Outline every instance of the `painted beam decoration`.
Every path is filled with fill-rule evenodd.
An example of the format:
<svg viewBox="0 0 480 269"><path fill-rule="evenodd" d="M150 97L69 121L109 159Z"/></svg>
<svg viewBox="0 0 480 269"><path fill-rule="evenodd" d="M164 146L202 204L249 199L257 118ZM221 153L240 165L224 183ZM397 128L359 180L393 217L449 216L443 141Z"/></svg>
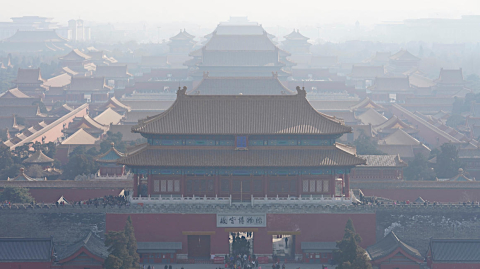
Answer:
<svg viewBox="0 0 480 269"><path fill-rule="evenodd" d="M247 213L243 214L242 213L236 214L232 214L224 213L226 214L217 214L217 227L228 227L232 228L237 227L266 227L266 214L251 214Z"/></svg>

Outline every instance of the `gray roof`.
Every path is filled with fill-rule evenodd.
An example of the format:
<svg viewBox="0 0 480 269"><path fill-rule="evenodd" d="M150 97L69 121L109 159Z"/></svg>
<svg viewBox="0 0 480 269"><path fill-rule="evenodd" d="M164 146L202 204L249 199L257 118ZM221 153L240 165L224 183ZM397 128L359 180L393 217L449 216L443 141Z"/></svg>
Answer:
<svg viewBox="0 0 480 269"><path fill-rule="evenodd" d="M480 261L480 239L432 239L429 247L432 252L432 257L433 261L438 262L467 262Z"/></svg>
<svg viewBox="0 0 480 269"><path fill-rule="evenodd" d="M380 259L389 255L399 248L401 248L404 252L408 254L414 258L420 260L424 260L423 256L419 252L418 250L408 245L403 242L397 237L393 231L392 231L380 241L366 249L372 260L376 260Z"/></svg>
<svg viewBox="0 0 480 269"><path fill-rule="evenodd" d="M237 77L206 77L201 81L199 85L187 93L193 95L242 95L271 95L294 94L296 93L287 88L275 77L271 76L272 77L251 77L247 78Z"/></svg>
<svg viewBox="0 0 480 269"><path fill-rule="evenodd" d="M108 249L105 245L104 241L95 235L90 231L84 238L79 241L74 243L71 245L66 247L62 252L58 254L58 260L62 260L71 256L83 247L87 249L91 253L96 256L103 258L107 258L109 254Z"/></svg>
<svg viewBox="0 0 480 269"><path fill-rule="evenodd" d="M36 261L50 261L52 257L53 251L53 242L52 238L0 238L0 262L6 262L27 261L31 262Z"/></svg>
<svg viewBox="0 0 480 269"><path fill-rule="evenodd" d="M159 250L181 250L182 248L182 242L137 242L137 248L140 252L148 250L152 251Z"/></svg>
<svg viewBox="0 0 480 269"><path fill-rule="evenodd" d="M365 159L366 161L366 165L362 165L358 167L392 167L407 166L407 164L400 159L399 155L359 155L359 157Z"/></svg>
<svg viewBox="0 0 480 269"><path fill-rule="evenodd" d="M336 242L301 242L301 249L304 250L335 250L339 248L336 246Z"/></svg>
<svg viewBox="0 0 480 269"><path fill-rule="evenodd" d="M299 89L297 95L229 95L185 95L186 89L178 90L176 101L169 109L157 116L139 122L137 126L133 127L131 131L146 134L268 134L318 134L322 135L333 134L339 134L351 132L351 127L345 126L343 122L334 118L318 112L307 102L305 91Z"/></svg>

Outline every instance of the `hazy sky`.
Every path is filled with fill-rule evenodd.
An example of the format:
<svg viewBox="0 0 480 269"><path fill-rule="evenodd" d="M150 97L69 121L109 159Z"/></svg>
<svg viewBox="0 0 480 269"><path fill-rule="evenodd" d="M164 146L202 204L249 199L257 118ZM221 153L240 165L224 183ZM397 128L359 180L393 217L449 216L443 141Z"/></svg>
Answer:
<svg viewBox="0 0 480 269"><path fill-rule="evenodd" d="M72 18L98 22L143 22L150 23L183 22L197 23L203 26L210 26L215 25L220 21L228 20L228 16L248 16L250 20L257 21L267 26L290 26L311 25L338 22L352 23L358 20L362 24L370 24L385 21L396 21L412 18L438 17L449 18L458 18L462 15L480 15L480 0L380 0L331 0L325 1L317 0L313 1L297 0L242 0L238 1L226 0L83 0L18 0L12 1L4 0L9 4L3 4L0 16L0 21L9 21L9 17L31 15L35 15L53 17L55 21L64 24Z"/></svg>

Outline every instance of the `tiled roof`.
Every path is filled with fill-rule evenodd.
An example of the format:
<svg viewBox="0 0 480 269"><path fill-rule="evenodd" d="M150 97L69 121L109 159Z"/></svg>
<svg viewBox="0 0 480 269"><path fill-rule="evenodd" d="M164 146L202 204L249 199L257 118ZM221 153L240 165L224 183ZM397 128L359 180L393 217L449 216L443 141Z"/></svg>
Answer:
<svg viewBox="0 0 480 269"><path fill-rule="evenodd" d="M120 110L131 111L131 110L130 106L125 104L114 97L111 97L107 102L102 105L97 109L95 110L100 110L108 108L111 108L115 110ZM143 108L142 105L141 107Z"/></svg>
<svg viewBox="0 0 480 269"><path fill-rule="evenodd" d="M375 83L373 87L372 88L373 91L405 91L410 90L410 88L409 77L379 77L375 79Z"/></svg>
<svg viewBox="0 0 480 269"><path fill-rule="evenodd" d="M369 109L357 117L359 119L363 122L362 123L367 125L370 124L374 126L380 125L388 120L386 117L379 113L375 110L371 108Z"/></svg>
<svg viewBox="0 0 480 269"><path fill-rule="evenodd" d="M443 69L443 67L440 71L439 77L437 81L441 83L448 84L463 84L464 80L463 76L462 69L455 69L451 70Z"/></svg>
<svg viewBox="0 0 480 269"><path fill-rule="evenodd" d="M53 43L58 42L65 43L68 41L61 37L53 30L37 30L33 31L18 31L12 36L2 41L4 42L13 43L36 43L51 42Z"/></svg>
<svg viewBox="0 0 480 269"><path fill-rule="evenodd" d="M314 100L309 100L310 103L316 110L321 111L342 110L350 110L350 108L357 105L361 101L355 100L357 101L338 101L332 100L334 101Z"/></svg>
<svg viewBox="0 0 480 269"><path fill-rule="evenodd" d="M408 130L412 130L416 129L414 127L407 124L401 120L395 115L389 119L381 124L380 124L377 126L375 126L375 130L378 131L380 131L388 129L399 129Z"/></svg>
<svg viewBox="0 0 480 269"><path fill-rule="evenodd" d="M43 181L47 179L45 178L32 178L25 174L24 169L25 168L20 168L19 174L16 177L12 178L7 178L7 181Z"/></svg>
<svg viewBox="0 0 480 269"><path fill-rule="evenodd" d="M17 88L13 88L13 89L8 90L0 95L0 98L20 98L32 98L25 94Z"/></svg>
<svg viewBox="0 0 480 269"><path fill-rule="evenodd" d="M398 129L398 130L378 142L379 145L420 145L420 142L401 129Z"/></svg>
<svg viewBox="0 0 480 269"><path fill-rule="evenodd" d="M214 32L218 35L263 35L265 31L261 25L218 25Z"/></svg>
<svg viewBox="0 0 480 269"><path fill-rule="evenodd" d="M23 161L23 163L33 164L42 163L53 163L54 161L55 160L45 155L42 151L43 150L37 149L39 150L36 150L34 154L33 154L28 158Z"/></svg>
<svg viewBox="0 0 480 269"><path fill-rule="evenodd" d="M106 152L98 156L97 156L95 160L98 162L115 163L117 160L123 157L125 157L125 154L120 152L116 149L115 148L113 142L111 145L112 147Z"/></svg>
<svg viewBox="0 0 480 269"><path fill-rule="evenodd" d="M420 61L420 58L416 57L406 50L401 50L391 56L390 55L390 59L396 61Z"/></svg>
<svg viewBox="0 0 480 269"><path fill-rule="evenodd" d="M106 85L105 82L105 78L103 77L98 78L82 77L73 77L71 80L70 91L101 91L105 90L108 91L112 89L112 88Z"/></svg>
<svg viewBox="0 0 480 269"><path fill-rule="evenodd" d="M276 50L276 46L272 42L266 34L260 35L218 35L214 34L208 43L204 46L204 50L227 51L272 51Z"/></svg>
<svg viewBox="0 0 480 269"><path fill-rule="evenodd" d="M74 110L74 109L66 104L63 105L52 110L47 113L50 115L54 115L63 116L69 113Z"/></svg>
<svg viewBox="0 0 480 269"><path fill-rule="evenodd" d="M125 118L123 122L126 123L130 124L130 129L132 126L132 124L136 124L141 120L147 119L149 117L153 117L158 115L163 112L165 111L163 110L143 110L145 111L139 110L132 110L134 111L127 112L125 116Z"/></svg>
<svg viewBox="0 0 480 269"><path fill-rule="evenodd" d="M43 84L44 86L53 87L63 87L69 85L71 82L72 77L71 75L67 73L64 73L49 79Z"/></svg>
<svg viewBox="0 0 480 269"><path fill-rule="evenodd" d="M51 238L0 238L0 262L48 262L52 260L54 250L53 239ZM9 265L4 264L5 267Z"/></svg>
<svg viewBox="0 0 480 269"><path fill-rule="evenodd" d="M402 160L401 160L399 155L359 155L359 157L365 159L367 164L363 165L358 166L360 167L404 167L408 165Z"/></svg>
<svg viewBox="0 0 480 269"><path fill-rule="evenodd" d="M162 114L143 121L133 128L131 131L148 134L272 134L339 134L351 132L351 128L346 126L340 121L317 112L306 100L306 94L304 90L299 89L297 95L257 96L240 95L234 96L190 95L185 95L186 88L177 91L177 98L174 104Z"/></svg>
<svg viewBox="0 0 480 269"><path fill-rule="evenodd" d="M350 107L351 110L366 109L372 108L375 109L382 110L384 109L381 105L377 104L369 98L367 96L366 98L354 105Z"/></svg>
<svg viewBox="0 0 480 269"><path fill-rule="evenodd" d="M123 116L114 111L113 109L109 107L104 111L95 117L94 120L99 123L104 125L117 124L122 120Z"/></svg>
<svg viewBox="0 0 480 269"><path fill-rule="evenodd" d="M206 66L277 66L282 65L279 61L278 52L273 50L271 51L245 50L228 51L225 50L221 51L203 51L203 62L199 65Z"/></svg>
<svg viewBox="0 0 480 269"><path fill-rule="evenodd" d="M82 128L77 131L71 135L60 144L65 145L94 145L97 140L97 139L88 133Z"/></svg>
<svg viewBox="0 0 480 269"><path fill-rule="evenodd" d="M432 239L429 245L429 249L432 255L432 260L435 262L452 262L457 263L480 262L480 239Z"/></svg>
<svg viewBox="0 0 480 269"><path fill-rule="evenodd" d="M58 253L58 259L60 263L65 259L70 257L83 247L83 248L87 249L90 253L96 256L104 259L108 257L109 253L108 249L105 245L104 241L100 238L95 235L90 231L85 237L69 246L66 247L62 252Z"/></svg>
<svg viewBox="0 0 480 269"><path fill-rule="evenodd" d="M128 65L116 65L112 66L97 66L95 71L94 74L95 77L118 78L127 78L132 76L132 75L128 73L127 66Z"/></svg>
<svg viewBox="0 0 480 269"><path fill-rule="evenodd" d="M414 73L409 76L409 81L411 85L416 87L423 88L435 86L436 84L433 80L421 75L421 74Z"/></svg>
<svg viewBox="0 0 480 269"><path fill-rule="evenodd" d="M372 260L375 261L385 257L391 254L398 249L402 250L418 262L422 262L424 259L418 250L408 245L403 242L397 237L393 231L390 233L377 243L367 248L366 250Z"/></svg>
<svg viewBox="0 0 480 269"><path fill-rule="evenodd" d="M92 181L85 181L63 180L43 180L41 181L2 181L0 186L5 187L20 187L41 189L43 188L50 189L54 188L55 189L113 189L132 189L132 181L128 180ZM54 198L58 200L58 197Z"/></svg>
<svg viewBox="0 0 480 269"><path fill-rule="evenodd" d="M92 131L100 132L102 133L108 130L108 125L105 125L98 122L94 119L92 119L89 115L85 115L85 116L81 118L79 117L75 118L68 126L68 128L63 132L67 133L71 133L70 134L77 131L77 130L81 128L86 129L95 129L93 130L89 130L89 132Z"/></svg>
<svg viewBox="0 0 480 269"><path fill-rule="evenodd" d="M353 166L365 163L365 161L346 151L337 146L332 146L319 149L317 148L301 149L297 148L293 149L258 149L250 148L249 150L239 151L232 148L228 149L163 149L159 147L147 147L118 161L118 163L133 166L173 166L210 167L309 167L332 166Z"/></svg>
<svg viewBox="0 0 480 269"><path fill-rule="evenodd" d="M32 84L43 83L44 80L42 79L40 71L40 68L34 69L25 69L19 68L18 70L17 77L15 82L18 84Z"/></svg>
<svg viewBox="0 0 480 269"><path fill-rule="evenodd" d="M385 70L384 66L359 66L355 65L352 67L352 71L349 76L353 78L372 78L381 77L385 75Z"/></svg>
<svg viewBox="0 0 480 269"><path fill-rule="evenodd" d="M272 95L295 94L295 93L287 88L275 77L260 77L252 78L230 77L205 77L197 87L186 93L192 95L198 94L203 95L237 95L241 94L246 95Z"/></svg>
<svg viewBox="0 0 480 269"><path fill-rule="evenodd" d="M170 40L190 40L194 39L195 36L192 35L188 33L184 30L181 29L179 33L176 35L170 38Z"/></svg>
<svg viewBox="0 0 480 269"><path fill-rule="evenodd" d="M300 34L298 29L296 30L294 29L291 33L283 37L288 40L305 40L305 41L309 39L309 38L304 36L301 34Z"/></svg>
<svg viewBox="0 0 480 269"><path fill-rule="evenodd" d="M1 105L0 108L0 115L16 115L16 116L25 118L26 117L33 117L37 116L38 109L38 105L24 106L11 106Z"/></svg>
<svg viewBox="0 0 480 269"><path fill-rule="evenodd" d="M60 57L59 56L59 60L70 61L82 61L91 59L91 57L78 49L73 49L71 52L64 56Z"/></svg>
<svg viewBox="0 0 480 269"><path fill-rule="evenodd" d="M131 131L132 125L111 125L109 131L116 133L120 132L122 135L122 141L134 141L138 139L141 139L142 137L140 134L136 133L134 133Z"/></svg>

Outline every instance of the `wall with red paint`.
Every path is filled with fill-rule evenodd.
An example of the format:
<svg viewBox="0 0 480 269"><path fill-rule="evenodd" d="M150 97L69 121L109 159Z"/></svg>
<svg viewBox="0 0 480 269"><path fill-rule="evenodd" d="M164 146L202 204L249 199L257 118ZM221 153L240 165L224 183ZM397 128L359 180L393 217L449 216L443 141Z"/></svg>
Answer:
<svg viewBox="0 0 480 269"><path fill-rule="evenodd" d="M296 236L295 242L296 246L296 254L302 254L301 247L301 242L330 242L339 240L343 237L345 224L350 217L363 240L360 246L365 247L375 243L376 219L375 214L321 214L267 214L267 227L258 229L254 234L254 253L259 254L272 254L272 236L266 232L273 231L298 231L302 233ZM224 228L216 228L216 214L130 214L134 226L137 242L182 242L183 249L177 253L187 254L187 236L181 233L185 231L205 231L216 232L211 237L211 254L227 254L229 250L228 235ZM123 229L127 218L129 214L106 214L106 231Z"/></svg>
<svg viewBox="0 0 480 269"><path fill-rule="evenodd" d="M367 189L361 188L362 192L367 196L371 196L382 197L394 200L403 201L407 200L412 201L416 200L418 197L422 197L425 200L432 202L437 202L454 203L470 201L480 201L480 189L433 189L435 188L429 189Z"/></svg>
<svg viewBox="0 0 480 269"><path fill-rule="evenodd" d="M116 196L120 193L123 188L101 189L78 189L56 188L40 188L38 189L29 189L30 193L37 203L54 203L63 195L66 200L70 202L73 201L83 201L95 198L98 198L110 195Z"/></svg>
<svg viewBox="0 0 480 269"><path fill-rule="evenodd" d="M480 268L480 263L443 263L439 264L433 263L431 267L431 269L476 269Z"/></svg>
<svg viewBox="0 0 480 269"><path fill-rule="evenodd" d="M420 266L418 265L399 264L389 264L387 265L383 264L378 268L381 269L420 269Z"/></svg>
<svg viewBox="0 0 480 269"><path fill-rule="evenodd" d="M0 268L3 269L50 269L52 264L51 262L0 262Z"/></svg>

